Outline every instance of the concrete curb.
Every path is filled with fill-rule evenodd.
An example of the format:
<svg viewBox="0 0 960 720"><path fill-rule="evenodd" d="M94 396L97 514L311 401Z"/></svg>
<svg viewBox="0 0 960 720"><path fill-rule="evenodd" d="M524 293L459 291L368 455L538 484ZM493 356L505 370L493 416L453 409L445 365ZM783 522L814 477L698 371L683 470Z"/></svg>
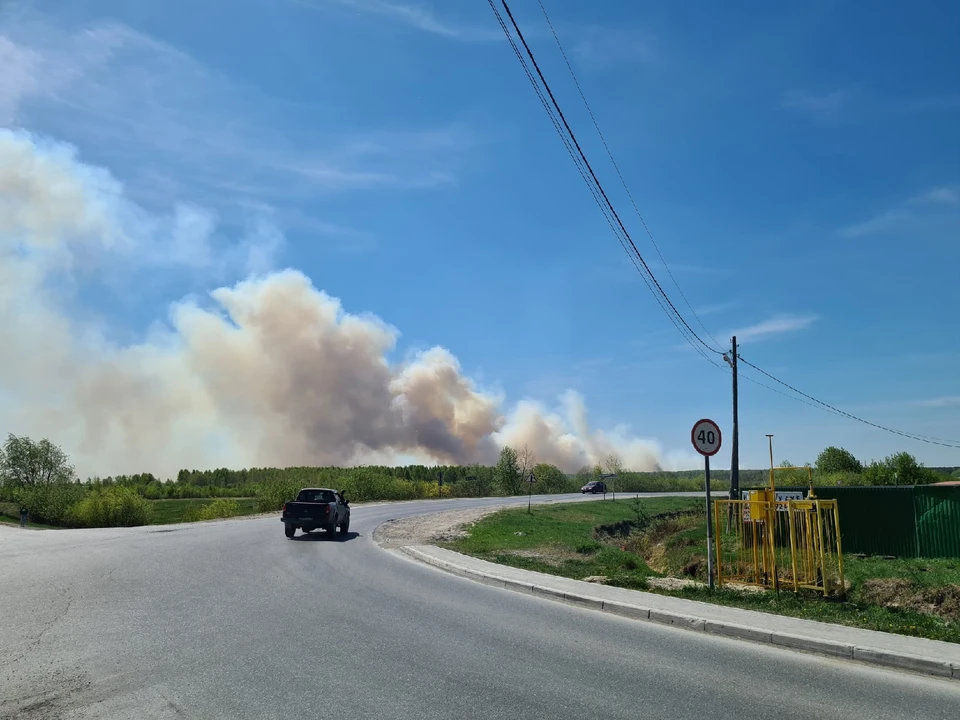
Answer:
<svg viewBox="0 0 960 720"><path fill-rule="evenodd" d="M704 618L604 599L586 594L568 592L553 588L521 581L449 562L433 556L407 544L396 549L416 560L453 574L489 585L538 596L551 600L609 613L627 618L670 625L684 629L798 650L860 663L916 672L944 678L960 679L960 663L941 661L889 650L836 642L820 638L804 636L715 621Z"/></svg>

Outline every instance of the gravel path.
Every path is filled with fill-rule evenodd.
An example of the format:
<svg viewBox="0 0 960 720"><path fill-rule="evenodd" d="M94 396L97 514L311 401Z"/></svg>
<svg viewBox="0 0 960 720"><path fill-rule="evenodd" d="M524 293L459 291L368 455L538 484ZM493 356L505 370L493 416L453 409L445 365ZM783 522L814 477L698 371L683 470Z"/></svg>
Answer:
<svg viewBox="0 0 960 720"><path fill-rule="evenodd" d="M502 506L486 507L456 510L392 520L383 523L374 531L374 540L382 547L391 548L417 544L431 544L455 539L467 535L466 527L480 519L501 510Z"/></svg>

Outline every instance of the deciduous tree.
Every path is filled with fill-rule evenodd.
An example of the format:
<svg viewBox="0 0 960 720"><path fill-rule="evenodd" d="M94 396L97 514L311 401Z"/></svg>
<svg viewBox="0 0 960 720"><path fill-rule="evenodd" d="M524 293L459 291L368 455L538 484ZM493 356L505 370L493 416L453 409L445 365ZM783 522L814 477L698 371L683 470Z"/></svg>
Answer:
<svg viewBox="0 0 960 720"><path fill-rule="evenodd" d="M0 453L0 478L4 483L19 488L27 488L37 486L71 482L75 479L74 467L62 449L46 439L36 442L26 436L16 436L10 433Z"/></svg>
<svg viewBox="0 0 960 720"><path fill-rule="evenodd" d="M494 477L497 484L501 491L506 495L514 495L519 493L522 479L521 468L516 450L509 446L506 446L501 449L500 457L494 472Z"/></svg>
<svg viewBox="0 0 960 720"><path fill-rule="evenodd" d="M851 473L861 473L863 469L862 463L851 453L845 449L835 446L831 446L824 449L817 458L815 465L816 471L823 474L840 472Z"/></svg>

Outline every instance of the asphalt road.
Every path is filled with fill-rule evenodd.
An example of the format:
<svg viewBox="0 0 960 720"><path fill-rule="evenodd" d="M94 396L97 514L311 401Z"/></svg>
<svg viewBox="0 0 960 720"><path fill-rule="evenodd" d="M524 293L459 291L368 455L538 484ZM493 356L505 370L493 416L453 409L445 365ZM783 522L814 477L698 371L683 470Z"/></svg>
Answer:
<svg viewBox="0 0 960 720"><path fill-rule="evenodd" d="M440 572L375 546L371 531L384 520L436 510L469 507L491 501L452 500L354 507L350 539L334 542L319 535L303 541L285 540L278 518L263 518L190 525L112 530L38 531L0 529L0 718L230 718L436 720L704 718L844 718L954 720L960 716L960 683L879 669L615 617L487 586Z"/></svg>

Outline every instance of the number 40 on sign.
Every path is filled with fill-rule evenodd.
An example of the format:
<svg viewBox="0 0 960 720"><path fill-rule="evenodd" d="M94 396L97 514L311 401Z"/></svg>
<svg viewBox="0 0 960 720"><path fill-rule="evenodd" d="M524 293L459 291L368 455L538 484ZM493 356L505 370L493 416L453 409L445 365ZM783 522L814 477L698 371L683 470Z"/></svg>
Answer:
<svg viewBox="0 0 960 720"><path fill-rule="evenodd" d="M721 433L718 425L710 419L700 419L694 425L691 432L692 443L697 452L704 456L706 510L707 562L708 584L711 590L714 586L712 510L710 492L710 457L714 455L721 449Z"/></svg>
<svg viewBox="0 0 960 720"><path fill-rule="evenodd" d="M692 442L698 453L707 457L713 456L720 450L721 444L721 433L719 427L714 421L707 419L700 419L693 427L691 434Z"/></svg>

